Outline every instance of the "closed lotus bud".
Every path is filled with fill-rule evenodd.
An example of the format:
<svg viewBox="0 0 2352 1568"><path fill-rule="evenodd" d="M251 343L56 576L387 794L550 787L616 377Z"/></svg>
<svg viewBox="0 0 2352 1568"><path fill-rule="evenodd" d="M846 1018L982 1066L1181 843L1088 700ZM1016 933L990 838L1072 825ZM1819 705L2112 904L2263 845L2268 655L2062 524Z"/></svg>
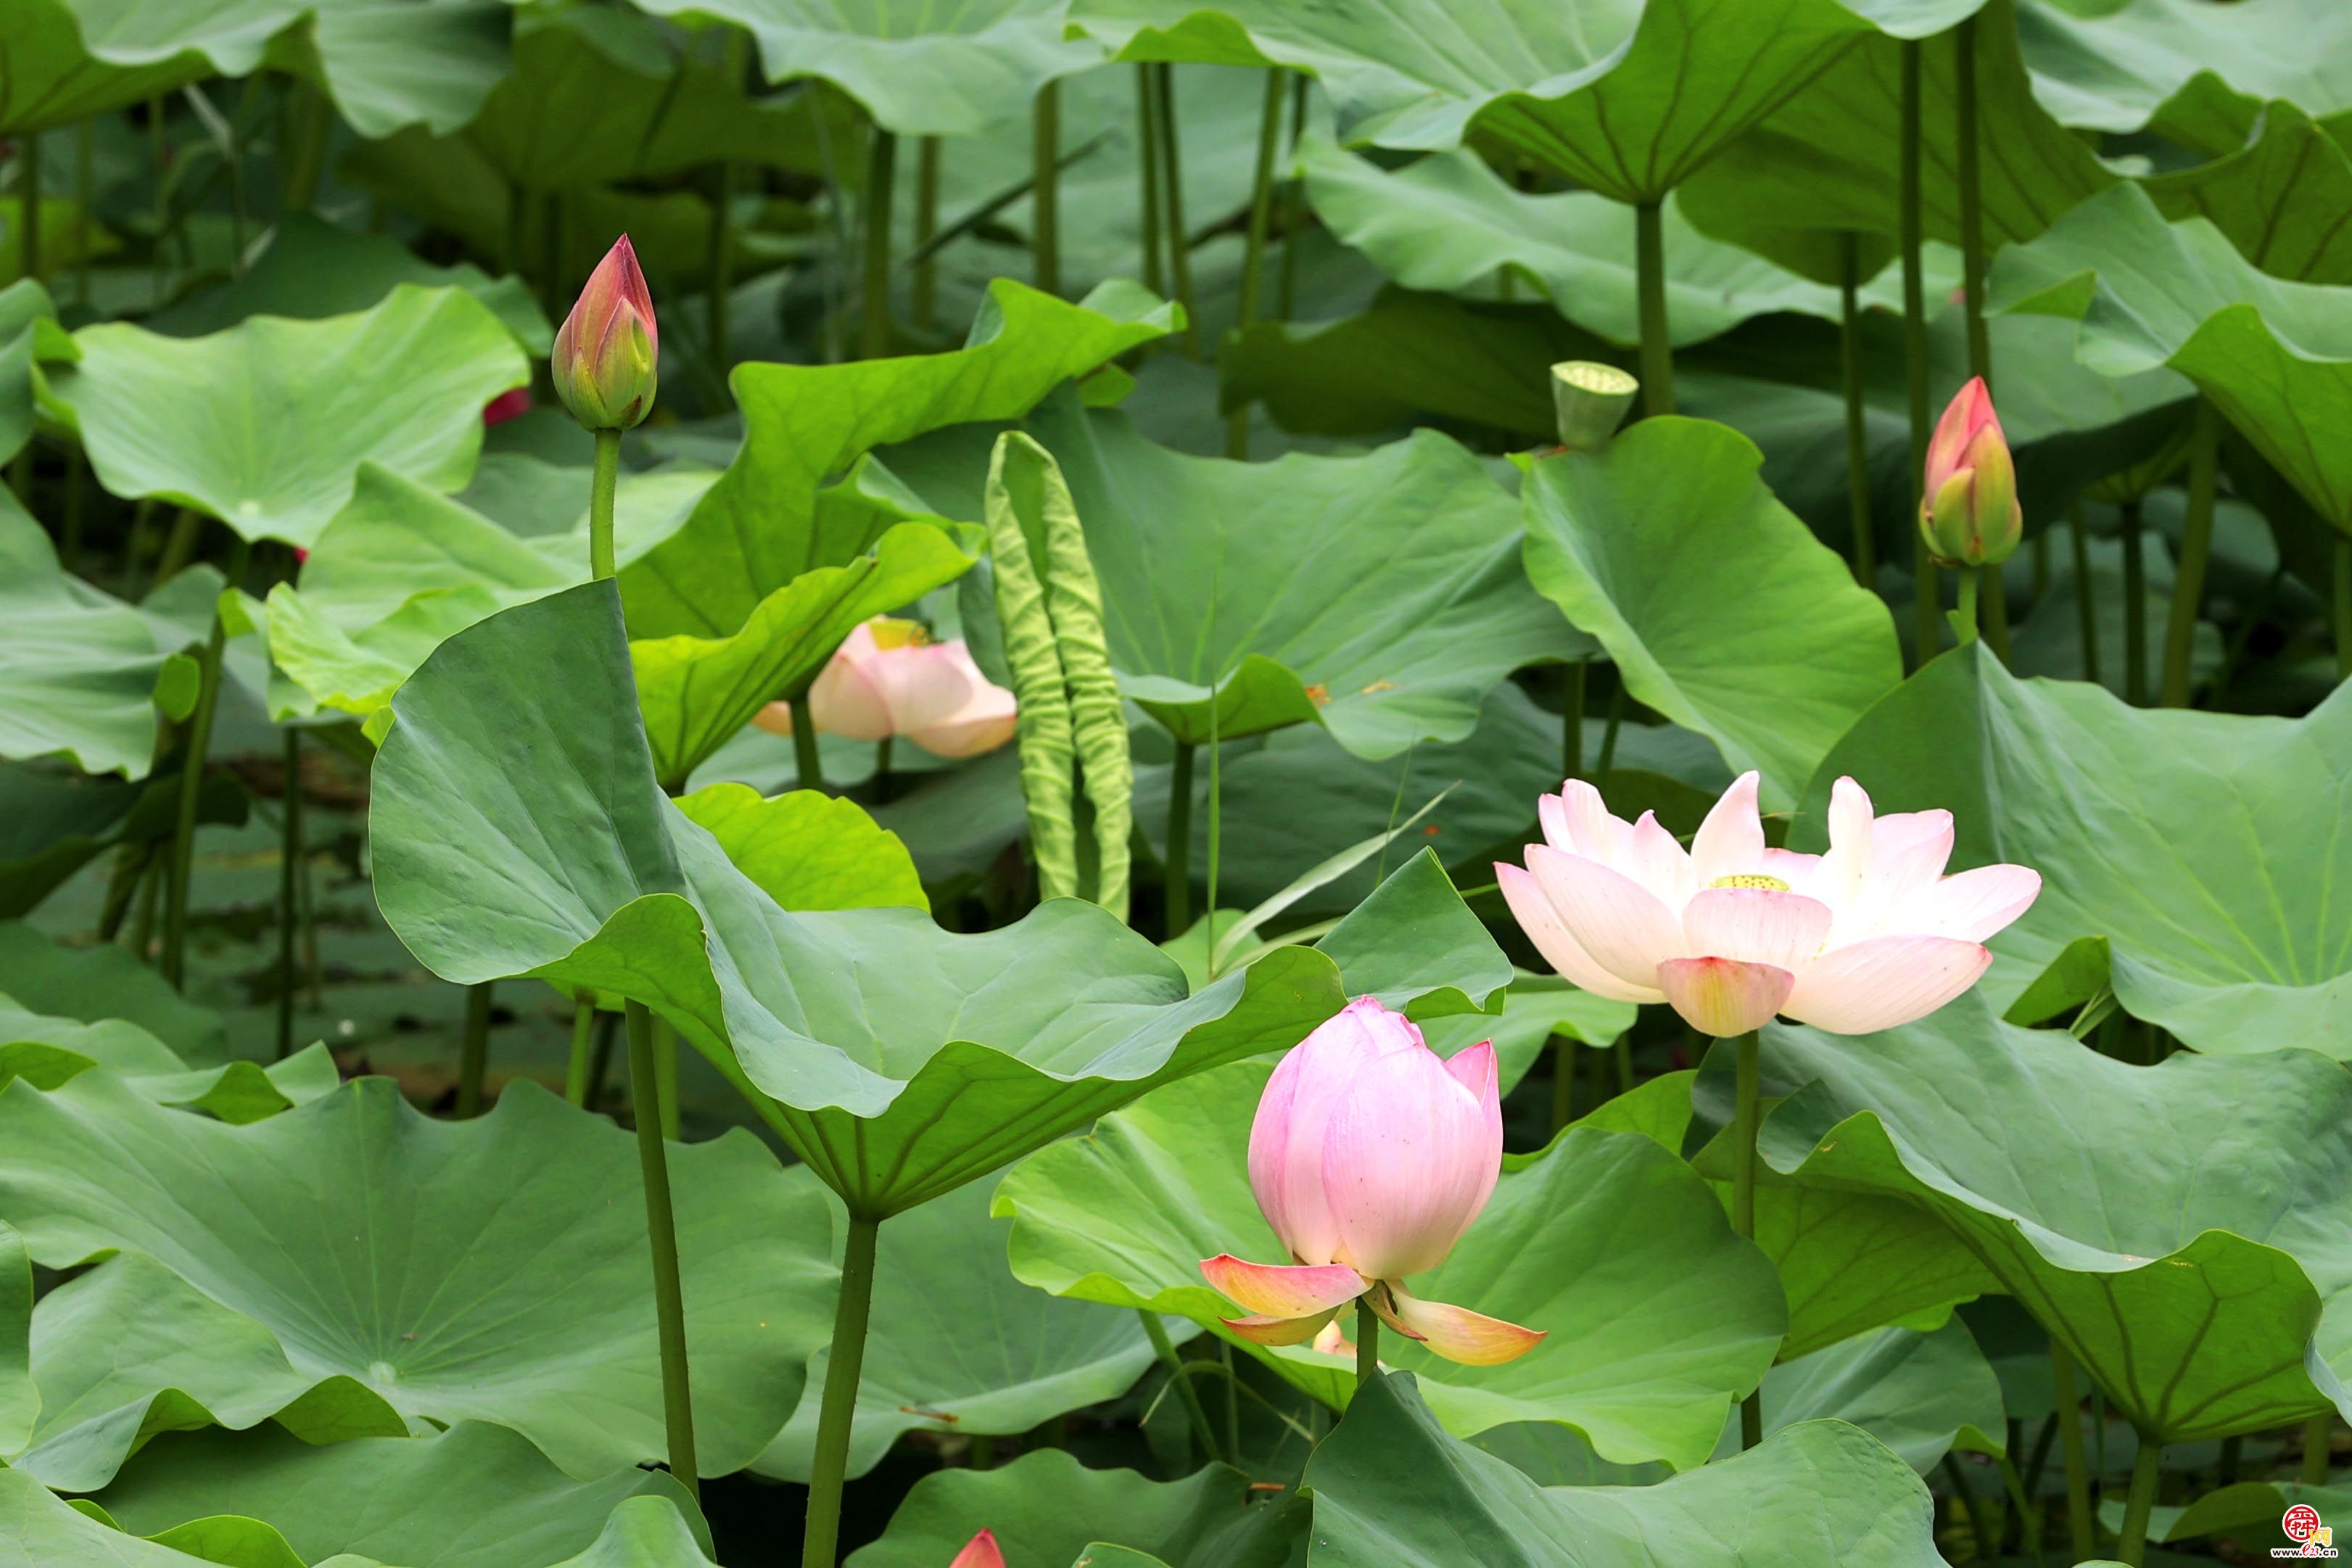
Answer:
<svg viewBox="0 0 2352 1568"><path fill-rule="evenodd" d="M657 381L657 327L650 294L628 238L623 235L598 264L556 336L550 363L554 389L572 416L590 430L621 430L644 421L654 404Z"/></svg>
<svg viewBox="0 0 2352 1568"><path fill-rule="evenodd" d="M1972 378L1947 407L1930 441L1924 475L1921 529L1931 556L1947 566L1974 566L2001 563L2014 552L2022 532L2013 460L1981 377Z"/></svg>
<svg viewBox="0 0 2352 1568"><path fill-rule="evenodd" d="M977 1532L954 1558L949 1568L1006 1568L1005 1560L992 1531L983 1529Z"/></svg>

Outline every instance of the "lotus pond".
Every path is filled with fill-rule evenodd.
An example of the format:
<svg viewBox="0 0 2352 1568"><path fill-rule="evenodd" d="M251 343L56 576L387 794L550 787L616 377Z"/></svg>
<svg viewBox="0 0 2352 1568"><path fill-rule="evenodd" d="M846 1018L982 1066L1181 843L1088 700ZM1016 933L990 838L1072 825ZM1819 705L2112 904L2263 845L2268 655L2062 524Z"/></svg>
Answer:
<svg viewBox="0 0 2352 1568"><path fill-rule="evenodd" d="M2352 1165L2352 15L2343 0L0 0L0 1568L1917 1568L2331 1557L2351 1515Z"/></svg>

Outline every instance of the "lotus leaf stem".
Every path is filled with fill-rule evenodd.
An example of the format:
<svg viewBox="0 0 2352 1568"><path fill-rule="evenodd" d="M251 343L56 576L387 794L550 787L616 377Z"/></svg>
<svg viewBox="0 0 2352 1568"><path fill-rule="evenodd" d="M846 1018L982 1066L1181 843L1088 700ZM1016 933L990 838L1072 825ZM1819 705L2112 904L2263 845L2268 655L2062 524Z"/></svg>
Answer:
<svg viewBox="0 0 2352 1568"><path fill-rule="evenodd" d="M1841 380L1844 408L1848 476L1852 565L1858 585L1874 590L1876 576L1875 547L1865 414L1858 290L1860 283L1859 236L1850 231L1840 237L1841 335Z"/></svg>
<svg viewBox="0 0 2352 1568"><path fill-rule="evenodd" d="M226 637L226 626L215 609L201 661L199 692L189 721L184 746L169 884L164 909L163 978L177 990L184 991L186 928L199 802L220 689ZM241 581L249 551L247 541L238 535L232 547L226 578L232 587Z"/></svg>
<svg viewBox="0 0 2352 1568"><path fill-rule="evenodd" d="M669 1468L674 1478L698 1500L698 1481L679 1263L665 1144L651 1016L643 1004L631 999L625 1004L635 1129L648 1226ZM866 1253L869 1295L872 1257L870 1233ZM858 1354L862 1355L864 1309L860 1306ZM839 1472L836 1468L834 1505L837 1517ZM830 1415L832 1384L828 1384L827 1410Z"/></svg>
<svg viewBox="0 0 2352 1568"><path fill-rule="evenodd" d="M2159 1477L2162 1446L2151 1434L2140 1432L2117 1546L2117 1560L2132 1568L2141 1568L2145 1561L2147 1535Z"/></svg>
<svg viewBox="0 0 2352 1568"><path fill-rule="evenodd" d="M572 1037L566 1074L565 1099L574 1107L586 1107L589 1089L593 1035L597 1012L593 993L583 992L575 998Z"/></svg>
<svg viewBox="0 0 2352 1568"><path fill-rule="evenodd" d="M2064 1342L2053 1337L2050 1352L2054 1399L2067 1491L2070 1542L2074 1561L2084 1562L2096 1556L2087 1461L2082 1426L2082 1413L2074 1357Z"/></svg>
<svg viewBox="0 0 2352 1568"><path fill-rule="evenodd" d="M1907 39L1900 45L1899 224L1905 325L1906 400L1909 420L1909 491L1914 519L1921 503L1926 458L1931 432L1928 351L1923 268L1921 43ZM1916 664L1924 664L1939 650L1940 584L1924 540L1914 538Z"/></svg>
<svg viewBox="0 0 2352 1568"><path fill-rule="evenodd" d="M1738 1037L1735 1047L1735 1089L1733 1224L1737 1235L1752 1240L1756 1233L1755 1194L1757 1176L1757 1145L1759 1114L1760 1043L1759 1032L1751 1031ZM1762 1439L1760 1385L1743 1399L1741 1406L1741 1448L1754 1448Z"/></svg>
<svg viewBox="0 0 2352 1568"><path fill-rule="evenodd" d="M1360 1387L1371 1380L1378 1371L1379 1339L1381 1329L1380 1320L1372 1309L1370 1293L1357 1299L1357 1383Z"/></svg>
<svg viewBox="0 0 2352 1568"><path fill-rule="evenodd" d="M1271 216L1275 168L1281 128L1286 72L1276 67L1266 71L1235 327L1236 335L1246 332L1258 320L1263 292L1264 264ZM1228 416L1226 458L1241 461L1248 457L1250 407L1245 402Z"/></svg>
<svg viewBox="0 0 2352 1568"><path fill-rule="evenodd" d="M1148 1338L1186 1415L1195 1438L1205 1455L1232 1460L1233 1456L1221 1453L1216 1436L1192 1379L1187 1376L1181 1358L1158 1314L1147 1309L1137 1309Z"/></svg>
<svg viewBox="0 0 2352 1568"><path fill-rule="evenodd" d="M1653 201L1636 205L1636 278L1643 409L1645 416L1672 415L1676 409L1665 288L1662 210L1661 203Z"/></svg>
<svg viewBox="0 0 2352 1568"><path fill-rule="evenodd" d="M890 247L893 220L893 189L897 135L877 124L872 130L868 168L863 198L864 238L860 357L870 360L887 356L891 348L890 292ZM1038 194L1041 235L1044 229L1046 195L1042 187Z"/></svg>
<svg viewBox="0 0 2352 1568"><path fill-rule="evenodd" d="M866 1346L874 1284L878 1220L855 1217L850 1220L830 1354L814 1447L802 1568L834 1568L852 1427Z"/></svg>

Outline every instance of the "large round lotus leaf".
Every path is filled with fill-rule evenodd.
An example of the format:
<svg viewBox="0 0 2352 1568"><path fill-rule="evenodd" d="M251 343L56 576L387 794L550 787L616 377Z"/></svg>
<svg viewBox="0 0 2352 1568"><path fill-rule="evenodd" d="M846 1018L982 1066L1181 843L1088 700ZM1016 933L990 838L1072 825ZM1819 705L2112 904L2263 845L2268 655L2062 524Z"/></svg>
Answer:
<svg viewBox="0 0 2352 1568"><path fill-rule="evenodd" d="M2123 376L2166 365L2190 379L2336 529L2352 533L2352 454L2333 436L2352 415L2352 289L2282 280L2248 263L2220 228L2200 216L2168 224L2147 192L2126 186L2108 191L2070 213L2037 241L2005 253L1997 263L1990 297L1994 309L2080 318L2082 362L2104 374Z"/></svg>
<svg viewBox="0 0 2352 1568"><path fill-rule="evenodd" d="M194 1068L149 1031L122 1018L89 1023L34 1014L0 994L0 1083L23 1076L37 1089L50 1090L90 1068L103 1068L120 1076L128 1087L160 1104L201 1110L236 1125L256 1121L332 1092L341 1078L331 1055L320 1042L266 1066L247 1059Z"/></svg>
<svg viewBox="0 0 2352 1568"><path fill-rule="evenodd" d="M545 1568L589 1548L624 1501L645 1494L677 1503L707 1552L708 1533L682 1486L664 1472L628 1468L583 1482L566 1476L520 1436L501 1426L463 1421L446 1431L417 1436L364 1437L314 1446L274 1426L237 1435L168 1437L147 1449L96 1500L126 1531L150 1536L212 1514L240 1514L272 1525L308 1563L348 1552L407 1568Z"/></svg>
<svg viewBox="0 0 2352 1568"><path fill-rule="evenodd" d="M1174 1482L1156 1482L1128 1469L1089 1469L1063 1449L1035 1450L996 1470L943 1469L926 1477L912 1489L880 1538L851 1554L845 1568L940 1568L982 1527L993 1531L1010 1564L1071 1563L1085 1546L1097 1540L1140 1550L1184 1568L1284 1568L1307 1521L1307 1506L1291 1496L1254 1494L1246 1476L1223 1464L1211 1464Z"/></svg>
<svg viewBox="0 0 2352 1568"><path fill-rule="evenodd" d="M2336 128L2352 129L2352 68L2344 64L2352 47L2352 14L2326 0L2256 0L2221 14L2199 0L2136 0L2119 6L2090 6L2021 0L2017 16L2020 41L2037 97L2063 124L2079 129L2124 133L2147 130L2213 156L2235 151L2270 99L2286 100Z"/></svg>
<svg viewBox="0 0 2352 1568"><path fill-rule="evenodd" d="M225 1028L219 1014L189 1003L153 969L126 949L110 944L79 948L58 943L30 924L0 921L0 973L6 976L5 993L26 1012L93 1023L119 1021L142 1026L191 1064L218 1064L229 1058Z"/></svg>
<svg viewBox="0 0 2352 1568"><path fill-rule="evenodd" d="M0 1467L0 1568L198 1568L205 1563L234 1563L239 1568L304 1568L302 1561L266 1524L233 1516L215 1516L186 1532L185 1548L173 1541L152 1542L122 1532L51 1493L28 1473Z"/></svg>
<svg viewBox="0 0 2352 1568"><path fill-rule="evenodd" d="M1045 1295L1015 1280L1005 1267L1007 1223L991 1217L988 1184L973 1183L897 1216L881 1231L871 1318L851 1444L848 1473L861 1476L880 1461L903 1432L1013 1436L1081 1406L1116 1398L1136 1382L1155 1353L1136 1313ZM814 1359L801 1406L754 1467L762 1473L807 1481L829 1350Z"/></svg>
<svg viewBox="0 0 2352 1568"><path fill-rule="evenodd" d="M1863 1430L1837 1421L1807 1422L1776 1433L1753 1451L1648 1487L1542 1487L1507 1461L1457 1440L1440 1424L1413 1377L1391 1373L1368 1385L1311 1460L1305 1478L1316 1499L1311 1568L1532 1568L1601 1563L1625 1568L1939 1568L1930 1494L1902 1459Z"/></svg>
<svg viewBox="0 0 2352 1568"><path fill-rule="evenodd" d="M853 483L829 486L869 450L948 425L1016 417L1057 385L1169 331L1173 310L1131 286L1108 286L1076 306L1008 280L998 280L974 321L965 346L950 353L829 365L740 364L730 381L744 420L745 439L733 462L678 531L622 574L632 636L723 637L740 631L768 596L815 567L847 564L873 548L886 523L909 514L860 493Z"/></svg>
<svg viewBox="0 0 2352 1568"><path fill-rule="evenodd" d="M718 16L745 27L759 44L762 66L772 82L814 76L828 80L862 104L882 128L907 136L971 136L1003 125L1026 110L1042 85L1100 62L1100 47L1082 39L1066 39L1060 0L971 0L945 9L924 0L876 0L851 7L813 0L648 0L643 8L655 14Z"/></svg>
<svg viewBox="0 0 2352 1568"><path fill-rule="evenodd" d="M167 50L142 64L118 63L95 58L83 43L83 20L76 13L89 7L68 0L25 0L12 7L9 19L7 92L0 100L0 132L12 138L110 112L210 74L206 60L192 49Z"/></svg>
<svg viewBox="0 0 2352 1568"><path fill-rule="evenodd" d="M1443 1267L1411 1282L1413 1292L1547 1331L1550 1337L1526 1356L1503 1367L1457 1367L1390 1334L1381 1343L1382 1363L1415 1371L1448 1427L1467 1435L1510 1421L1555 1420L1579 1427L1609 1459L1697 1465L1711 1452L1731 1402L1756 1385L1781 1341L1788 1317L1769 1262L1733 1233L1713 1193L1681 1160L1645 1137L1586 1129L1571 1131L1539 1155L1508 1158L1492 1202ZM1252 1196L1247 1173L1248 1131L1270 1065L1243 1062L1160 1090L1078 1139L1041 1151L1009 1174L997 1192L996 1211L1014 1218L1011 1258L1017 1277L1055 1294L1181 1314L1212 1328L1238 1310L1201 1279L1199 1261L1223 1252L1267 1263L1286 1258ZM1244 1345L1303 1389L1337 1407L1354 1388L1352 1358Z"/></svg>
<svg viewBox="0 0 2352 1568"><path fill-rule="evenodd" d="M2006 860L2040 870L2043 891L2024 918L1996 939L1995 990L2017 1018L2038 1022L2087 999L2106 980L2127 1009L2201 1050L2242 1054L2294 1047L2352 1058L2352 905L2340 895L2341 824L2352 805L2352 778L2342 763L2352 741L2352 689L2344 689L2301 719L2133 709L2103 689L2076 683L2017 679L1974 647L1945 656L1874 708L1821 764L1792 847L1817 849L1831 780L1853 775L1884 812L1946 806L1957 819L1956 867Z"/></svg>
<svg viewBox="0 0 2352 1568"><path fill-rule="evenodd" d="M786 911L729 859L725 846L667 799L656 783L623 645L618 594L594 583L496 615L446 642L401 691L373 774L371 842L379 902L395 933L436 973L468 982L523 973L639 999L666 1016L752 1098L754 1107L856 1212L885 1215L953 1189L1171 1078L1297 1042L1343 1003L1342 966L1324 952L1286 948L1192 995L1176 964L1092 903L1054 900L1003 931L953 935L915 910ZM1404 910L1417 958L1444 971L1349 976L1350 990L1498 988L1508 975L1489 940L1472 975L1449 963L1468 914L1455 897L1450 910Z"/></svg>
<svg viewBox="0 0 2352 1568"><path fill-rule="evenodd" d="M1887 607L1756 479L1761 453L1738 432L1707 421L1664 417L1640 422L1597 453L1560 453L1531 461L1523 488L1528 577L1574 624L1598 639L1616 665L1631 695L1673 721L1714 738L1732 768L1761 770L1765 809L1786 809L1840 735L1901 679L1900 656Z"/></svg>
<svg viewBox="0 0 2352 1568"><path fill-rule="evenodd" d="M1773 1367L1762 1383L1762 1415L1767 1434L1807 1421L1836 1418L1861 1427L1924 1475L1957 1446L1999 1453L2006 1438L2000 1384L1966 1326L1956 1318L1930 1333L1894 1326L1873 1330ZM1731 1418L1717 1448L1717 1459L1730 1458L1741 1451L1738 1418Z"/></svg>
<svg viewBox="0 0 2352 1568"><path fill-rule="evenodd" d="M159 1337L250 1362L251 1324L267 1331L294 1371L358 1404L362 1391L413 1420L479 1419L513 1426L573 1475L591 1476L666 1453L638 1167L633 1137L526 1084L512 1085L488 1117L457 1124L428 1121L407 1106L390 1079L370 1079L253 1126L236 1128L152 1105L105 1072L90 1071L47 1095L19 1082L0 1095L0 1206L21 1226L39 1262L63 1268L114 1249L146 1253L194 1289L154 1302ZM748 1463L787 1416L807 1357L824 1336L835 1277L823 1191L742 1133L672 1153L701 1455L711 1474Z"/></svg>
<svg viewBox="0 0 2352 1568"><path fill-rule="evenodd" d="M1421 742L1456 742L1470 733L1486 693L1522 664L1571 657L1587 647L1528 585L1519 563L1518 509L1475 458L1446 437L1429 430L1359 456L1290 455L1249 464L1172 451L1144 438L1118 411L1088 411L1067 394L1044 403L1024 426L1053 452L1069 484L1102 590L1109 651L1124 693L1187 743L1238 738L1301 722L1320 722L1353 756L1391 758ZM971 505L980 432L961 432L890 462L945 510Z"/></svg>
<svg viewBox="0 0 2352 1568"><path fill-rule="evenodd" d="M1072 21L1118 51L1118 58L1288 66L1318 76L1338 107L1341 139L1401 148L1444 149L1476 135L1510 147L1620 202L1657 200L1738 133L1800 89L1842 54L1883 26L1914 37L1940 31L1984 0L1878 0L1848 7L1824 0L1795 0L1766 9L1690 0L1620 1L1570 11L1528 0L1484 0L1466 5L1433 0L1353 9L1301 7L1276 0L1229 0L1211 9L1190 0L1078 0Z"/></svg>
<svg viewBox="0 0 2352 1568"><path fill-rule="evenodd" d="M125 499L152 497L208 511L249 539L272 538L307 548L350 498L360 464L370 459L444 490L463 485L480 449L483 405L528 379L527 363L504 322L459 288L431 289L403 284L370 310L312 322L256 317L208 337L175 340L125 323L100 323L75 334L76 359L47 369L51 394L76 425L100 483Z"/></svg>
<svg viewBox="0 0 2352 1568"><path fill-rule="evenodd" d="M158 689L173 667L140 612L63 572L46 531L8 495L0 497L0 757L65 756L88 772L142 778L149 770L156 743Z"/></svg>
<svg viewBox="0 0 2352 1568"><path fill-rule="evenodd" d="M2352 151L2293 104L2281 100L2263 106L2257 139L2203 163L2141 179L2141 186L2168 220L2200 216L2211 221L2260 271L2273 277L2329 285L2352 284L2352 237L2332 217L2352 204Z"/></svg>
<svg viewBox="0 0 2352 1568"><path fill-rule="evenodd" d="M37 404L31 366L46 346L53 351L63 334L53 299L37 279L21 279L0 289L0 460L13 459L31 437Z"/></svg>
<svg viewBox="0 0 2352 1568"><path fill-rule="evenodd" d="M1777 1026L1766 1035L1767 1092L1792 1095L1768 1118L1761 1145L1772 1170L1802 1184L1884 1194L1921 1205L1974 1249L2006 1289L2070 1350L2118 1410L2160 1442L2188 1441L2281 1426L2348 1399L2340 1378L2352 1369L2352 1324L2322 1306L2352 1288L2352 1258L2339 1220L2352 1188L2352 1082L2336 1065L2302 1050L2224 1059L2181 1055L2152 1068L2105 1058L2064 1034L2003 1025L1974 993L1915 1025L1879 1035L1847 1038Z"/></svg>

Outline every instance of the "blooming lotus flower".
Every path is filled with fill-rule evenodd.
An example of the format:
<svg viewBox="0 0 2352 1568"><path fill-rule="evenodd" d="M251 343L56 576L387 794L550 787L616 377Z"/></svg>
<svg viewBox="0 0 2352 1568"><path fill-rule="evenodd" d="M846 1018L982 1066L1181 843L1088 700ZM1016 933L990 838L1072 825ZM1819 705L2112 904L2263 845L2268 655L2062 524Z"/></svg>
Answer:
<svg viewBox="0 0 2352 1568"><path fill-rule="evenodd" d="M577 421L591 430L620 430L637 425L651 412L657 384L657 326L649 291L626 235L618 239L594 269L555 338L550 363L554 390Z"/></svg>
<svg viewBox="0 0 2352 1568"><path fill-rule="evenodd" d="M1014 694L990 682L972 660L963 639L932 643L917 623L877 617L855 629L814 683L809 692L811 716L817 731L866 742L903 735L934 755L961 759L993 750L1012 739L1017 724ZM762 727L782 735L793 732L789 704L772 702L755 720Z"/></svg>
<svg viewBox="0 0 2352 1568"><path fill-rule="evenodd" d="M1510 1361L1532 1349L1545 1334L1456 1307L1416 1299L1404 1290L1403 1279L1438 1266L1484 1208L1497 1183L1502 1148L1498 1068L1491 1041L1443 1060L1428 1048L1417 1026L1371 996L1353 1001L1286 1055L1267 1083L1252 1128L1248 1173L1260 1207L1294 1261L1289 1265L1251 1263L1223 1254L1200 1265L1210 1284L1246 1310L1225 1325L1256 1343L1283 1346L1314 1342L1344 1307L1365 1296L1382 1322L1449 1360L1479 1366Z"/></svg>
<svg viewBox="0 0 2352 1568"><path fill-rule="evenodd" d="M1522 930L1559 973L1580 987L1621 1001L1669 1003L1693 1027L1717 1037L1743 1035L1780 1014L1836 1034L1862 1034L1895 1026L1933 1012L1969 987L1990 963L1983 941L2018 919L2037 898L2042 879L2032 868L2004 864L1942 876L1955 839L1951 815L1943 809L1875 816L1868 795L1850 777L1835 782L1829 812L1830 851L1818 856L1767 847L1757 806L1759 774L1741 774L1710 811L1686 851L1648 812L1632 825L1610 814L1593 786L1577 779L1538 802L1546 843L1528 847L1525 867L1497 864L1499 886Z"/></svg>
<svg viewBox="0 0 2352 1568"><path fill-rule="evenodd" d="M1984 382L1972 377L1948 406L1930 440L1924 473L1921 528L1930 554L1948 566L1999 563L2013 552L2022 533L2014 463Z"/></svg>
<svg viewBox="0 0 2352 1568"><path fill-rule="evenodd" d="M948 1568L1006 1568L1005 1561L991 1530L983 1529L977 1532L950 1563Z"/></svg>

